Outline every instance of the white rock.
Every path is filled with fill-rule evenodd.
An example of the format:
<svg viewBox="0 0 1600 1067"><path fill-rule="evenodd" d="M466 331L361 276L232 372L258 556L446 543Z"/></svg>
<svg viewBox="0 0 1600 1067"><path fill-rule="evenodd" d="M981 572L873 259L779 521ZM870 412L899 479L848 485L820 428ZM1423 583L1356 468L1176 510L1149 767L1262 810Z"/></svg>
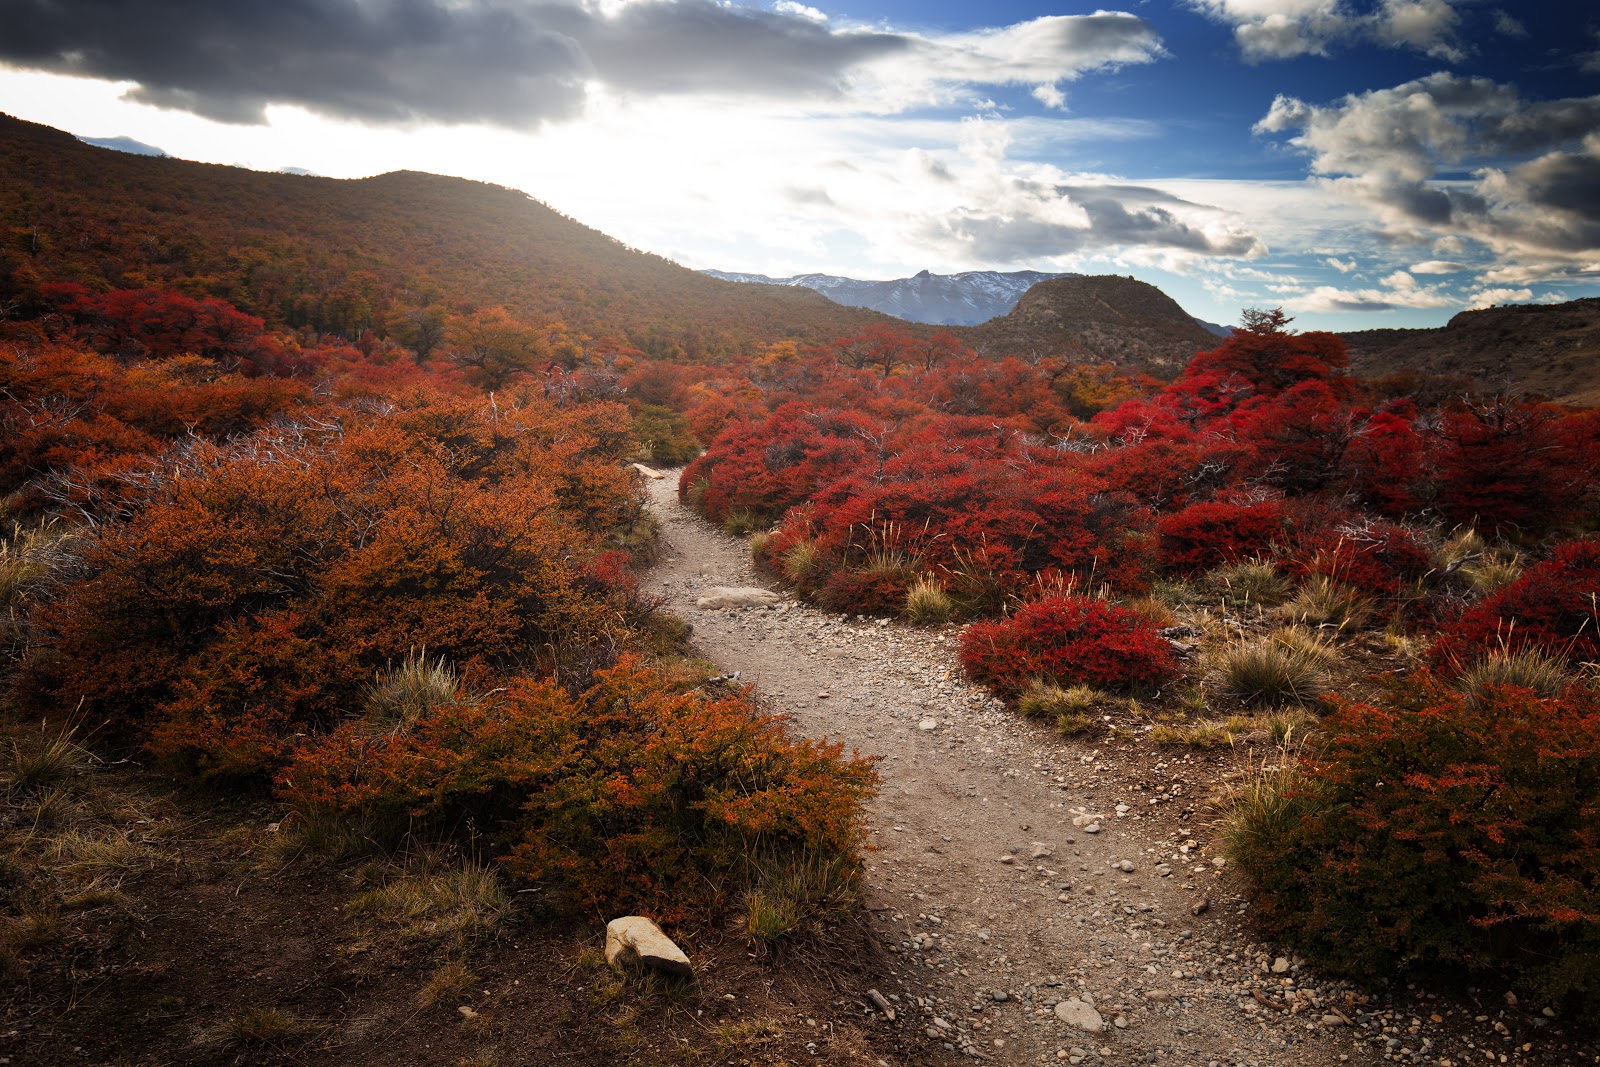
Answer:
<svg viewBox="0 0 1600 1067"><path fill-rule="evenodd" d="M1125 873L1131 873L1135 871L1135 866L1130 860L1122 859L1116 865L1118 869Z"/></svg>
<svg viewBox="0 0 1600 1067"><path fill-rule="evenodd" d="M939 728L939 721L933 718L924 718L919 723L918 728L922 731L933 731Z"/></svg>
<svg viewBox="0 0 1600 1067"><path fill-rule="evenodd" d="M620 970L625 966L635 964L652 967L675 974L686 976L692 975L692 966L686 954L650 919L642 916L625 916L608 922L605 953L607 962L613 969Z"/></svg>
<svg viewBox="0 0 1600 1067"><path fill-rule="evenodd" d="M1061 1021L1090 1033L1101 1033L1105 1027L1104 1019L1095 1008L1078 998L1071 998L1058 1003L1055 1008L1055 1014Z"/></svg>
<svg viewBox="0 0 1600 1067"><path fill-rule="evenodd" d="M1291 964L1287 958L1280 956L1275 959L1271 966L1272 973L1279 974L1283 974L1290 970Z"/></svg>

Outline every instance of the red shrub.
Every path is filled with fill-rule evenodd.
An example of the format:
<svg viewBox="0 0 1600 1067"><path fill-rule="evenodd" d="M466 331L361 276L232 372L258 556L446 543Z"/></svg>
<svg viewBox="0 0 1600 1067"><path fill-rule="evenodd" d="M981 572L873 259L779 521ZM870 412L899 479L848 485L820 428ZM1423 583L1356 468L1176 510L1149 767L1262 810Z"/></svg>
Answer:
<svg viewBox="0 0 1600 1067"><path fill-rule="evenodd" d="M1296 568L1304 573L1320 574L1372 596L1393 597L1410 588L1432 568L1432 554L1410 530L1374 520L1357 520L1340 524L1300 542L1296 549Z"/></svg>
<svg viewBox="0 0 1600 1067"><path fill-rule="evenodd" d="M1529 648L1572 661L1600 661L1600 560L1600 537L1561 544L1550 559L1529 568L1519 579L1476 604L1441 633L1430 654L1437 666L1468 666L1483 655L1503 648L1514 651Z"/></svg>
<svg viewBox="0 0 1600 1067"><path fill-rule="evenodd" d="M968 674L1006 696L1014 696L1034 677L1066 684L1088 684L1104 688L1150 687L1177 676L1179 668L1171 648L1145 616L1101 599L1069 595L1049 597L1024 606L1010 619L972 624L961 639L960 659Z"/></svg>
<svg viewBox="0 0 1600 1067"><path fill-rule="evenodd" d="M1462 697L1422 674L1397 686L1383 705L1346 704L1327 719L1317 758L1301 763L1302 778L1274 804L1241 808L1233 858L1258 891L1256 914L1267 930L1320 961L1362 978L1381 978L1412 970L1513 983L1551 1001L1570 1000L1580 1016L1600 1010L1600 747L1600 693L1577 685L1558 699L1539 699L1526 690L1506 688L1468 709Z"/></svg>
<svg viewBox="0 0 1600 1067"><path fill-rule="evenodd" d="M1256 556L1268 556L1273 543L1283 532L1283 505L1279 502L1271 500L1252 504L1238 504L1216 501L1194 504L1177 513L1161 517L1157 524L1160 558L1164 568L1182 574L1197 574L1225 564Z"/></svg>

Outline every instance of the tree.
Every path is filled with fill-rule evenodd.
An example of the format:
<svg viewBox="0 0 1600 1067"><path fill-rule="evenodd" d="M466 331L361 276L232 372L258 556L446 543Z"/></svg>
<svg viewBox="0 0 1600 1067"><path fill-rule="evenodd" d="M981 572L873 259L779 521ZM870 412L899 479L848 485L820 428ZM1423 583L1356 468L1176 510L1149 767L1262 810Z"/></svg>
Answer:
<svg viewBox="0 0 1600 1067"><path fill-rule="evenodd" d="M490 308L456 319L449 327L449 358L464 370L473 383L488 391L499 391L516 375L533 371L550 359L544 337L539 330L513 318L504 308Z"/></svg>

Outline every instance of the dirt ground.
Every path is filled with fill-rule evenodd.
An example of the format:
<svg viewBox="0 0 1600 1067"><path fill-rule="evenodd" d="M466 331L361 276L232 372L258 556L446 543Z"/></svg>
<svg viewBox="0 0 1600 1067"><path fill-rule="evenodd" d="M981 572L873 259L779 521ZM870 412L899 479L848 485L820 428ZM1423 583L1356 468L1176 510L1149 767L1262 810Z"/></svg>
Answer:
<svg viewBox="0 0 1600 1067"><path fill-rule="evenodd" d="M1273 1067L1379 1063L1596 1062L1596 1048L1575 1039L1539 1005L1518 1004L1502 990L1370 992L1320 976L1291 954L1256 940L1240 884L1213 848L1214 800L1228 780L1280 751L1274 745L1160 745L1125 720L1071 738L1024 720L962 677L954 655L959 630L832 615L788 601L767 609L703 610L695 602L712 587L761 585L744 543L727 537L680 506L671 475L650 485L664 548L651 582L672 611L693 622L696 648L808 735L833 739L879 760L883 791L873 807L868 902L873 925L895 961L892 983L904 1013L914 1004L933 1047L1002 1063L1179 1064ZM1361 671L1390 670L1389 650L1378 643L1353 650Z"/></svg>

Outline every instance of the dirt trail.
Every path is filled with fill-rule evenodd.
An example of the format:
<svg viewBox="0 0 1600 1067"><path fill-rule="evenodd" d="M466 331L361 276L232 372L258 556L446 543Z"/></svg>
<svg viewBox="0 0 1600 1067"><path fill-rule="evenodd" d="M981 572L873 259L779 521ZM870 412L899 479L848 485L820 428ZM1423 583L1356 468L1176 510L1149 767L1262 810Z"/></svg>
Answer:
<svg viewBox="0 0 1600 1067"><path fill-rule="evenodd" d="M1384 1055L1358 1038L1372 1033L1334 988L1249 940L1238 920L1243 904L1217 870L1204 821L1186 822L1184 801L1123 792L1111 761L1121 758L1028 724L964 680L955 659L956 632L836 616L787 601L773 609L699 610L694 601L715 585L760 585L743 542L726 537L679 505L672 475L649 489L663 529L663 556L646 581L674 612L693 623L696 647L726 672L740 671L772 710L790 715L797 731L881 757L882 793L872 807L867 899L905 985L881 992L898 996L899 1015L953 1052L1002 1063L1177 1064L1211 1067L1315 1067L1335 1063L1436 1062L1409 1033ZM1105 1029L1091 1033L1059 1016L1057 1003L1090 1000Z"/></svg>

